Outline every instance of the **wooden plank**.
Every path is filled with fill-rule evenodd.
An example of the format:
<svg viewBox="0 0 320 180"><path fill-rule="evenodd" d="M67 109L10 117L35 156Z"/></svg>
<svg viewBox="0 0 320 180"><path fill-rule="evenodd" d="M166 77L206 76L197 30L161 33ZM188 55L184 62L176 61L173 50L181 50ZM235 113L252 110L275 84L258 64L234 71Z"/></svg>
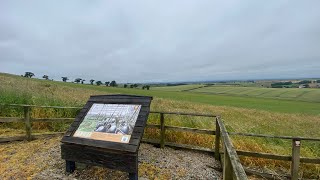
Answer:
<svg viewBox="0 0 320 180"><path fill-rule="evenodd" d="M137 152L137 146L135 145L124 143L120 143L105 141L88 139L75 137L69 136L71 137L64 136L60 142L67 143L90 146L100 148L106 148L114 150L124 151L131 152Z"/></svg>
<svg viewBox="0 0 320 180"><path fill-rule="evenodd" d="M223 171L223 180L233 180L233 168L231 163L230 156L228 153L227 148L224 148L224 156Z"/></svg>
<svg viewBox="0 0 320 180"><path fill-rule="evenodd" d="M15 136L13 137L1 137L0 139L0 143L10 142L15 141L19 141L26 140L26 136ZM36 139L44 137L50 137L59 135L63 135L65 133L63 132L54 132L56 133L52 133L38 134L34 134L33 137L34 138Z"/></svg>
<svg viewBox="0 0 320 180"><path fill-rule="evenodd" d="M184 144L179 144L171 142L165 142L165 146L177 148L179 148L193 150L201 151L203 152L214 153L214 150L209 148L207 148L196 146ZM142 139L142 141L141 142L153 144L160 144L160 141L159 140L151 139Z"/></svg>
<svg viewBox="0 0 320 180"><path fill-rule="evenodd" d="M112 94L108 95L94 95L89 97L92 98L108 98L113 99L111 98L124 99L122 98L127 99L139 99L144 98L152 100L154 98L151 96L145 96L133 95L117 94Z"/></svg>
<svg viewBox="0 0 320 180"><path fill-rule="evenodd" d="M146 127L149 128L155 128L160 129L160 125L154 124L147 124Z"/></svg>
<svg viewBox="0 0 320 180"><path fill-rule="evenodd" d="M300 160L301 163L307 163L316 164L320 164L320 158L307 158L301 157Z"/></svg>
<svg viewBox="0 0 320 180"><path fill-rule="evenodd" d="M224 125L221 119L217 119L217 121L219 125L221 133L221 136L223 140L224 146L229 156L234 174L234 178L236 179L243 180L248 179L244 170L240 162L240 160L232 144L228 134Z"/></svg>
<svg viewBox="0 0 320 180"><path fill-rule="evenodd" d="M233 135L246 136L256 137L269 138L275 138L284 139L288 139L293 140L291 139L302 140L319 141L320 141L320 138L314 138L302 137L286 136L281 136L267 135L261 134L245 133L229 132L228 133L229 135Z"/></svg>
<svg viewBox="0 0 320 180"><path fill-rule="evenodd" d="M61 144L61 157L66 160L72 161L89 164L103 166L111 169L115 169L127 172L136 172L137 170L137 164L136 166L137 160L137 154L135 153L128 153L121 151L106 151L105 149L99 148L90 147L81 145L77 145L73 144L72 144L65 143ZM76 152L78 153L73 153Z"/></svg>
<svg viewBox="0 0 320 180"><path fill-rule="evenodd" d="M220 129L219 124L217 120L218 119L220 118L218 117L217 116L215 123L216 121L216 125L215 140L215 148L214 146L215 150L215 160L220 161L220 153L219 155L220 149L219 151L220 145Z"/></svg>
<svg viewBox="0 0 320 180"><path fill-rule="evenodd" d="M279 179L290 178L290 175L285 175L273 174L264 172L260 172L252 169L246 168L244 166L245 172L249 175L254 175L259 176L263 178L270 179L270 180Z"/></svg>
<svg viewBox="0 0 320 180"><path fill-rule="evenodd" d="M0 143L4 143L8 142L17 141L25 140L27 138L24 136L17 136L13 137L4 137L0 138Z"/></svg>
<svg viewBox="0 0 320 180"><path fill-rule="evenodd" d="M0 104L0 106L6 106L21 107L30 107L43 108L47 108L62 109L80 109L83 107L72 107L56 106L48 106L34 105L18 104Z"/></svg>
<svg viewBox="0 0 320 180"><path fill-rule="evenodd" d="M148 106L150 103L150 99L113 99L107 98L103 99L95 98L90 98L88 102L98 103L109 104L138 104L144 106Z"/></svg>
<svg viewBox="0 0 320 180"><path fill-rule="evenodd" d="M168 130L180 131L185 132L190 132L204 134L215 135L215 131L211 130L204 129L190 128L186 127L170 126L165 126L165 129Z"/></svg>
<svg viewBox="0 0 320 180"><path fill-rule="evenodd" d="M164 145L165 141L165 128L164 115L162 112L160 115L160 148L164 148L165 144Z"/></svg>
<svg viewBox="0 0 320 180"><path fill-rule="evenodd" d="M262 153L246 151L236 150L238 151L236 151L238 155L243 156L254 157L268 159L280 160L287 161L291 161L292 157L290 156L278 155L266 153Z"/></svg>
<svg viewBox="0 0 320 180"><path fill-rule="evenodd" d="M150 113L154 113L159 114L161 113L166 114L181 115L192 116L196 116L211 117L216 117L216 115L208 114L191 113L177 112L171 112L155 111L150 111Z"/></svg>
<svg viewBox="0 0 320 180"><path fill-rule="evenodd" d="M292 155L291 172L291 176L292 180L298 180L299 178L299 173L300 157L300 150L301 142L302 141L293 139L292 142Z"/></svg>
<svg viewBox="0 0 320 180"><path fill-rule="evenodd" d="M4 123L9 122L23 122L24 120L24 118L12 117L0 117L0 122L6 122Z"/></svg>
<svg viewBox="0 0 320 180"><path fill-rule="evenodd" d="M32 117L31 122L48 122L63 121L70 121L76 119L74 118L33 118Z"/></svg>
<svg viewBox="0 0 320 180"><path fill-rule="evenodd" d="M26 137L28 141L32 140L31 131L30 115L31 111L30 113L30 107L26 107L28 106L24 107L24 118L26 133Z"/></svg>

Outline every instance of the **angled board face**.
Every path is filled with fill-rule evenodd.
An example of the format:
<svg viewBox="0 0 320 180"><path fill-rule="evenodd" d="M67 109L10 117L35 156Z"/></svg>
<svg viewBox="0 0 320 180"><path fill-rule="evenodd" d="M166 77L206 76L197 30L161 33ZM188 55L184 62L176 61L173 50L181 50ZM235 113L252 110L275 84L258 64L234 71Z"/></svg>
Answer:
<svg viewBox="0 0 320 180"><path fill-rule="evenodd" d="M141 107L141 105L135 104L110 104L94 103L89 110L81 123L78 128L73 135L73 137L87 138L90 139L106 141L122 143L129 143L130 138L136 123Z"/></svg>
<svg viewBox="0 0 320 180"><path fill-rule="evenodd" d="M147 119L149 114L152 97L144 96L120 95L103 95L99 96L91 96L87 103L80 112L60 142L65 143L69 143L100 148L106 148L112 150L117 150L131 152L137 152L140 142L142 138Z"/></svg>

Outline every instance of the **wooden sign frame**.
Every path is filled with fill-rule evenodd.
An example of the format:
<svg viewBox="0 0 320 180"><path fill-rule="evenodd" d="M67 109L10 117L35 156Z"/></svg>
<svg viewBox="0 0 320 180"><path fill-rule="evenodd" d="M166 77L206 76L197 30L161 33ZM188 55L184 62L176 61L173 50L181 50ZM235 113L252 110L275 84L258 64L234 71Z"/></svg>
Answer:
<svg viewBox="0 0 320 180"><path fill-rule="evenodd" d="M138 179L138 152L140 144L144 131L150 110L150 105L153 97L147 96L119 95L98 95L96 96L91 96L85 105L78 114L68 130L64 135L61 141L61 151L62 159L66 159L66 172L73 172L75 169L75 162L77 162L94 165L98 165L117 170L124 171L129 173L129 179ZM137 105L141 105L140 111L138 116L129 141L128 143L111 142L109 141L97 140L85 138L75 137L73 135L80 125L94 103L103 104L116 104Z"/></svg>

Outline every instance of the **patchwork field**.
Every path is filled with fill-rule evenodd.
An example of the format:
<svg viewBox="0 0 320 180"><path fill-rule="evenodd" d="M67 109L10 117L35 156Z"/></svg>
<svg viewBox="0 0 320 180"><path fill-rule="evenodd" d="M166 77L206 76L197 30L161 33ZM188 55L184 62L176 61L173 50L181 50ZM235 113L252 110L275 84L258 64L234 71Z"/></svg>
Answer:
<svg viewBox="0 0 320 180"><path fill-rule="evenodd" d="M314 102L308 102L267 98L206 94L191 92L172 92L168 91L115 88L100 86L86 85L31 79L5 74L0 74L0 104L6 103L66 106L82 106L91 95L121 93L143 95L150 95L154 97L152 104L151 109L155 111L165 111L207 113L217 114L221 114L228 130L232 132L243 132L276 135L301 136L320 138L320 133L319 129L320 123L320 103ZM291 141L274 139L252 138L247 138L232 136L232 139L237 149L286 155L291 155ZM175 133L168 131L166 135L166 140L169 141L202 146L212 148L214 137L207 135L195 135L191 133ZM214 120L209 118L202 118L186 117L169 115L164 118L169 119L166 124L171 125L209 129L215 129ZM249 158L240 158L246 166L252 166L275 171L289 172L290 164L286 162ZM36 118L57 117L74 117L77 111L71 111L34 108L31 115ZM33 132L65 131L69 123L33 123ZM303 157L320 157L320 143L304 141L302 146L301 153ZM16 123L9 124L0 124L0 136L10 136L24 133L24 128L22 124ZM318 178L320 173L320 169L319 165L302 164L301 175L311 178ZM7 116L7 117L22 116L23 113L21 109L4 108L0 106L0 117ZM157 138L160 133L156 130L148 129L145 134L145 137L152 138ZM159 122L159 117L156 115L151 115L148 121L155 124ZM228 88L224 91L235 92L237 91L226 86L220 88ZM293 92L287 96L291 97L295 96ZM258 88L251 89L253 92Z"/></svg>
<svg viewBox="0 0 320 180"><path fill-rule="evenodd" d="M184 85L180 87L178 86L160 87L154 88L154 90L169 91L185 91L197 93L210 94L217 95L240 96L250 97L265 98L277 99L292 100L310 102L320 102L320 89L302 88L303 89L295 88L270 88L248 87L222 86L214 86L204 87L201 85Z"/></svg>

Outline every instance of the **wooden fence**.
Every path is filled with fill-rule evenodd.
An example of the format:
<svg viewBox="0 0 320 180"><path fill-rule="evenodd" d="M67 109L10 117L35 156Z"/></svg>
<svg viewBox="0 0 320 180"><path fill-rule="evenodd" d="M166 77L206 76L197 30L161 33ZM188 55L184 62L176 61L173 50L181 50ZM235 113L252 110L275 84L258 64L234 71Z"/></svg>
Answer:
<svg viewBox="0 0 320 180"><path fill-rule="evenodd" d="M249 174L259 175L266 178L274 179L277 175L258 172L252 169L244 168L241 164L238 156L242 156L287 161L291 161L291 175L285 175L280 177L287 177L293 179L298 179L299 166L300 162L305 163L320 164L320 158L310 158L300 157L301 140L312 141L320 141L318 138L293 137L289 136L275 136L245 133L227 132L227 131L222 121L220 116L208 114L185 113L152 111L149 113L160 114L159 124L148 124L146 128L155 128L160 129L160 139L158 140L143 139L143 142L159 144L161 148L168 146L203 151L213 153L216 160L220 160L222 159L224 179L247 179L246 173ZM273 138L288 139L292 140L292 156L277 155L273 154L235 150L232 144L230 136L245 136L267 138ZM82 109L79 107L70 107L48 106L22 105L18 104L2 104L1 106L9 106L20 107L24 109L24 118L10 117L0 117L0 123L11 122L25 122L26 134L25 136L0 138L0 142L6 142L26 139L31 140L40 136L50 136L65 133L63 132L59 132L47 134L32 134L31 122L41 122L71 121L75 118L34 118L30 117L31 108L35 107L40 108L75 109ZM179 144L171 142L165 142L165 134L166 130L180 131L212 135L215 135L214 149L194 146L183 144ZM216 125L214 130L191 128L186 127L168 126L165 125L165 115L199 116L212 118ZM222 147L222 151L220 151L220 146Z"/></svg>

